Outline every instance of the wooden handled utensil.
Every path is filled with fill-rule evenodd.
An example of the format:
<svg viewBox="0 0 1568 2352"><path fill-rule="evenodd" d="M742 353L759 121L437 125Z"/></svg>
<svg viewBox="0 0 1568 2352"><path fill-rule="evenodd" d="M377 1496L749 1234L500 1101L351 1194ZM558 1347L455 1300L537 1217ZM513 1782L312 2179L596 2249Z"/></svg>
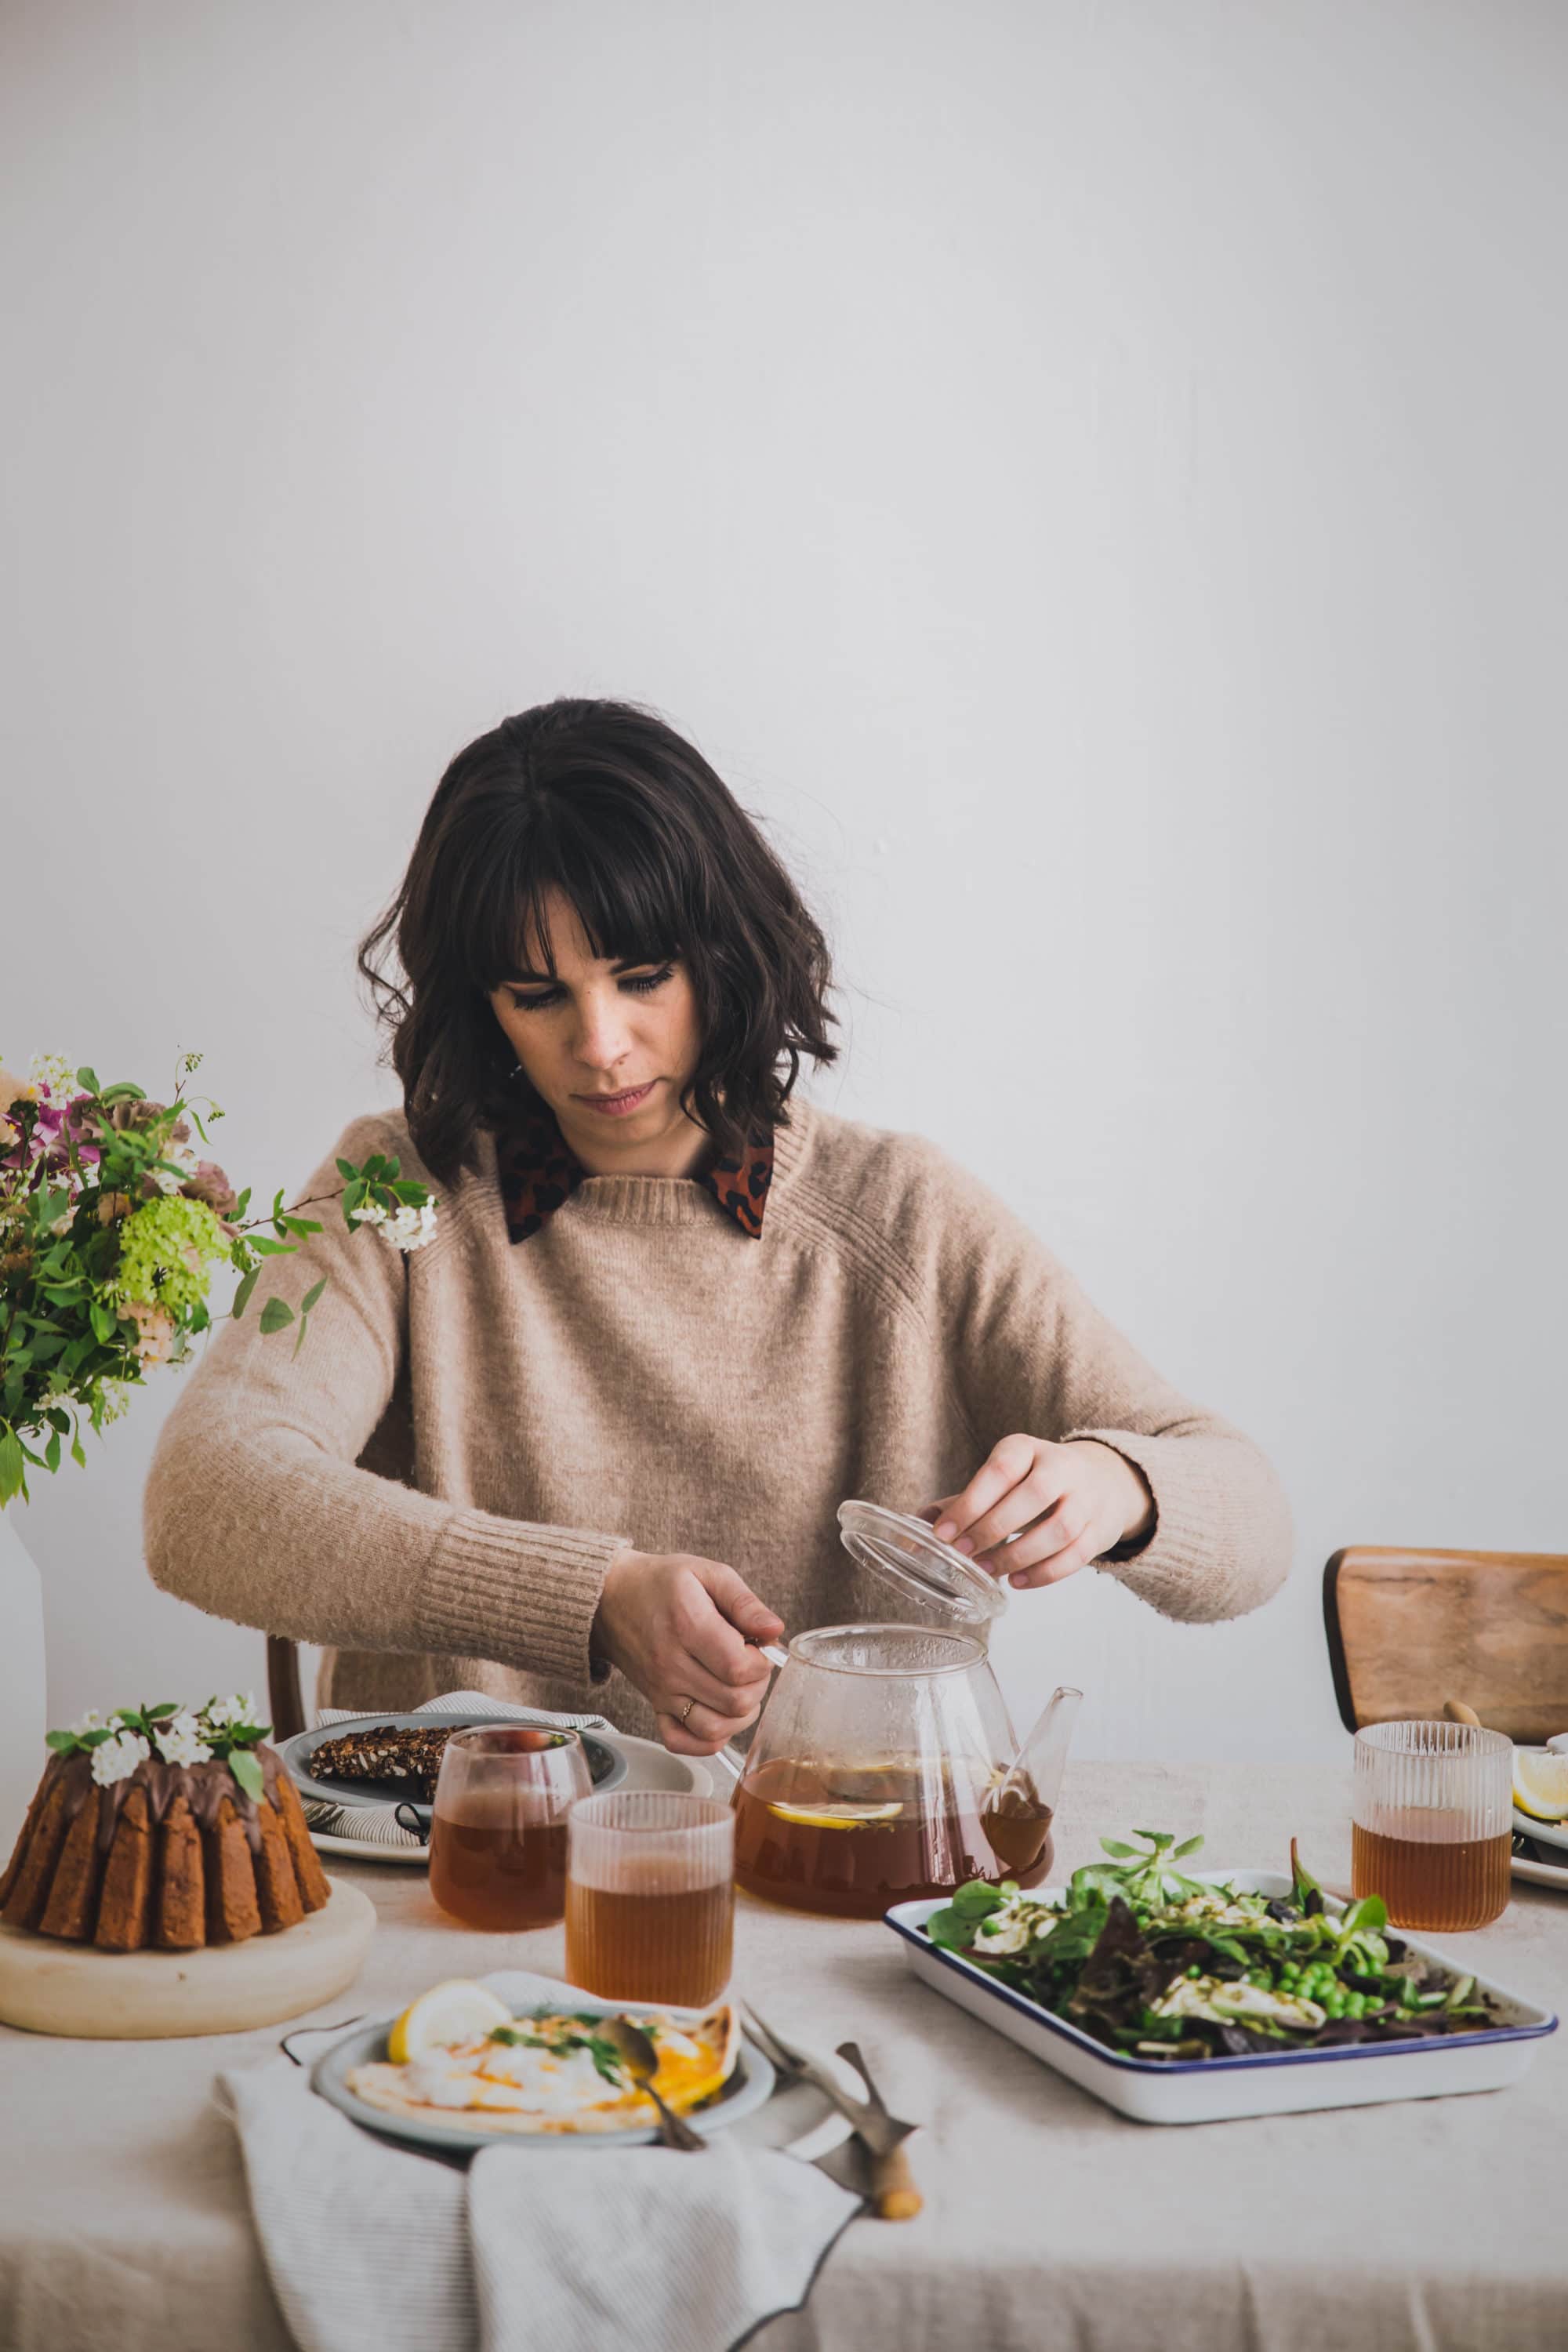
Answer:
<svg viewBox="0 0 1568 2352"><path fill-rule="evenodd" d="M911 2218L922 2209L923 2200L913 2180L901 2143L918 2126L890 2116L870 2079L856 2043L841 2044L838 2053L858 2070L871 2096L865 2103L849 2095L826 2068L783 2040L767 2026L749 2002L741 2003L758 2042L787 2082L810 2081L850 2123L870 2160L870 2200L878 2217L893 2221Z"/></svg>
<svg viewBox="0 0 1568 2352"><path fill-rule="evenodd" d="M911 2219L922 2210L924 2200L913 2179L903 2139L908 2127L901 2127L900 2137L879 2149L871 2149L869 2192L879 2217L889 2220ZM894 2125L856 2042L847 2041L837 2045L837 2053L854 2066L865 2084L871 2105L889 2128Z"/></svg>
<svg viewBox="0 0 1568 2352"><path fill-rule="evenodd" d="M1479 1716L1464 1701L1449 1698L1444 1702L1444 1712L1448 1719L1457 1723L1477 1728L1482 1727Z"/></svg>

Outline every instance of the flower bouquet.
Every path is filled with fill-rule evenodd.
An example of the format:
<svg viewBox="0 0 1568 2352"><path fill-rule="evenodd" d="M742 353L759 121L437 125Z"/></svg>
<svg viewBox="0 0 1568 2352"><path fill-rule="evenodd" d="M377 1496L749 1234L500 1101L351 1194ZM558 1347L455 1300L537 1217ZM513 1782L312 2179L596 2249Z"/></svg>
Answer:
<svg viewBox="0 0 1568 2352"><path fill-rule="evenodd" d="M171 1100L158 1103L131 1081L102 1087L90 1066L73 1070L57 1055L36 1058L26 1082L0 1066L0 1507L26 1488L26 1466L55 1472L65 1448L82 1465L81 1419L101 1432L153 1364L185 1360L195 1337L215 1322L207 1299L215 1272L226 1264L240 1275L229 1312L243 1317L268 1256L290 1253L322 1226L299 1211L336 1201L348 1225L374 1225L386 1241L405 1251L421 1247L435 1234L436 1206L426 1187L400 1177L398 1159L374 1154L362 1166L339 1159L342 1190L286 1209L280 1190L267 1214L247 1219L251 1192L237 1192L224 1170L192 1146L223 1113L208 1097L189 1098L184 1090L202 1056L184 1055ZM264 1335L295 1326L297 1353L327 1282L323 1276L294 1307L273 1296L259 1309Z"/></svg>

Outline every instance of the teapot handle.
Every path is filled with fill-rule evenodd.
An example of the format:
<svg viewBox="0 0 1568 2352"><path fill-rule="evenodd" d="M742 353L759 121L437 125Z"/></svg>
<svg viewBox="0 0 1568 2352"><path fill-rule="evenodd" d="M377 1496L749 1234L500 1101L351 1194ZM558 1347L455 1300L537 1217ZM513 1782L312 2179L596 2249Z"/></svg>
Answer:
<svg viewBox="0 0 1568 2352"><path fill-rule="evenodd" d="M738 1784L746 1768L747 1753L731 1743L700 1760L718 1767L729 1775L732 1786ZM757 1643L760 1653L776 1671L783 1668L787 1662L787 1654L784 1649L774 1643Z"/></svg>

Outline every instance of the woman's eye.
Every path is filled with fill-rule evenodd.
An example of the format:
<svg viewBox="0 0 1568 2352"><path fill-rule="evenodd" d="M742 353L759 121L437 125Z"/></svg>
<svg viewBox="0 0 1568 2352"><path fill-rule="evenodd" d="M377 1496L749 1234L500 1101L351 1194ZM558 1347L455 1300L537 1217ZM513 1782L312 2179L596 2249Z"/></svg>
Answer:
<svg viewBox="0 0 1568 2352"><path fill-rule="evenodd" d="M652 972L623 976L618 983L621 989L641 995L651 993L665 984L673 975L674 966L672 962ZM558 987L528 993L520 993L515 989L509 992L513 1008L520 1011L536 1011L554 1008L563 1001L564 992Z"/></svg>

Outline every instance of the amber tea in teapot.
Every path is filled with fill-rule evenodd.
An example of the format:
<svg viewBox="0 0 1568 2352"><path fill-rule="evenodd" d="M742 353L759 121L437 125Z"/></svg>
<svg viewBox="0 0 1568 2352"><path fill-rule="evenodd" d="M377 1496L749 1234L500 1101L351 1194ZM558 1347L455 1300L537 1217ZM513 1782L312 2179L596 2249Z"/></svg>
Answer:
<svg viewBox="0 0 1568 2352"><path fill-rule="evenodd" d="M942 1894L973 1877L1037 1885L1050 1867L1052 1812L1079 1693L1059 1690L1026 1743L1016 1742L982 1642L972 1634L918 1626L858 1624L817 1629L791 1640L748 1754L737 1759L735 1876L745 1892L797 1908L845 1917L875 1918L896 1903Z"/></svg>
<svg viewBox="0 0 1568 2352"><path fill-rule="evenodd" d="M878 1918L892 1905L943 1893L969 1878L1010 1876L1026 1887L1039 1884L1051 1865L1051 1811L1021 1777L983 1793L978 1803L951 1770L908 1758L867 1765L775 1757L749 1775L735 1795L737 1882L751 1893L784 1904L842 1917Z"/></svg>

